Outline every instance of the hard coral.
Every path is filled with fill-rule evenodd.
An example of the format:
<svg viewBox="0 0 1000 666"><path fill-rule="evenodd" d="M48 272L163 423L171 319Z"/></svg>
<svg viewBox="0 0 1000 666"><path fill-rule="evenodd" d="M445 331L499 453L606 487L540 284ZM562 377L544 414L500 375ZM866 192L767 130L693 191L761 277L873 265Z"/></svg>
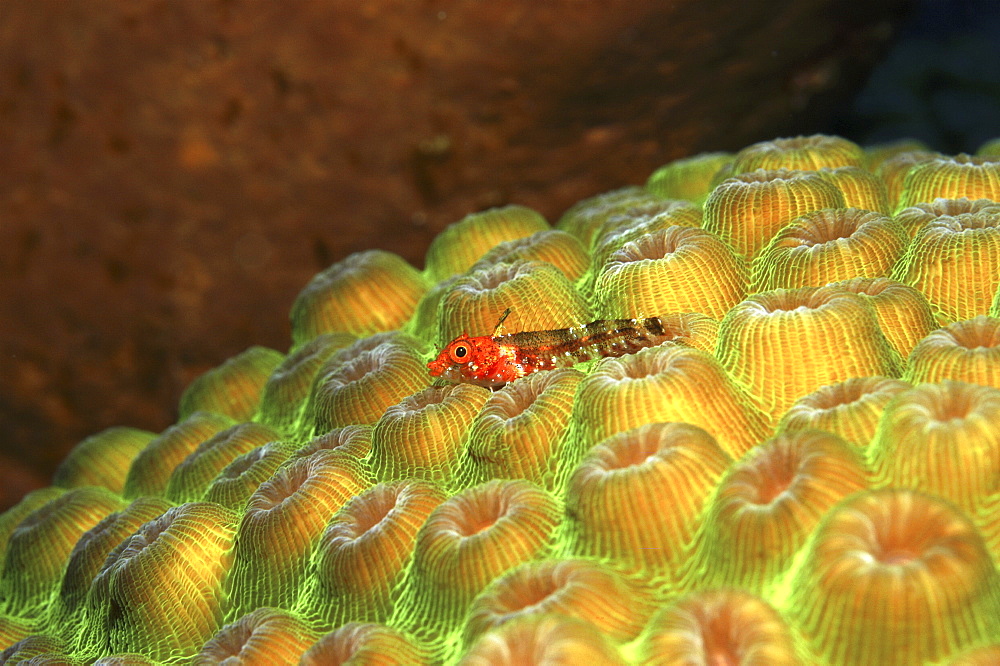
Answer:
<svg viewBox="0 0 1000 666"><path fill-rule="evenodd" d="M50 663L136 664L281 659L309 664L535 663L549 659L603 663L734 661L751 664L978 663L1000 644L1000 397L995 383L1000 289L996 236L999 205L994 199L992 158L941 158L910 143L865 150L837 137L802 137L670 163L640 186L599 195L570 208L553 231L539 214L521 206L474 213L439 236L422 272L386 252L368 251L336 263L303 289L293 308L293 341L286 353L255 347L199 377L182 396L179 423L158 434L114 428L84 441L61 467L53 487L32 493L0 518L0 658ZM525 376L493 390L431 378L425 363L459 333L490 336L507 308L502 333L562 329L600 318L658 316L661 346ZM623 324L599 323L565 333L585 348L598 347L587 333Z"/></svg>

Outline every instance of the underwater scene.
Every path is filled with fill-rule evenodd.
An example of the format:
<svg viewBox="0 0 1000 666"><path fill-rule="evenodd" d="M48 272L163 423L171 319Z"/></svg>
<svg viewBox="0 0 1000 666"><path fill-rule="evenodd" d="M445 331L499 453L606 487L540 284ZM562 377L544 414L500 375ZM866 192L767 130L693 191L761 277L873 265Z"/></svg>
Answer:
<svg viewBox="0 0 1000 666"><path fill-rule="evenodd" d="M981 36L925 44L948 7L974 22L988 2L857 4L831 22L836 2L816 1L798 13L730 2L595 4L364 3L334 12L329 3L138 3L72 29L67 6L87 14L83 1L7 9L8 39L30 51L0 60L25 92L5 107L27 125L32 98L65 95L64 126L10 140L23 159L11 188L2 362L13 397L0 396L6 502L0 515L0 664L756 665L984 665L1000 663L1000 109L988 65L972 73L961 54L982 47ZM735 99L776 83L769 104L725 106L717 87L649 93L645 57L668 79L710 60ZM200 91L174 108L139 84L176 61L191 69L175 90ZM52 64L22 41L44 22L54 39L66 80L42 76ZM652 37L667 26L702 49L689 63ZM753 41L783 34L771 53L749 56L724 38L728 29ZM314 59L317 82L349 75L329 94L289 64ZM375 90L388 81L400 107L376 110ZM987 99L985 115L948 106L965 95ZM37 263L63 253L67 264L40 281ZM933 113L904 111L904 89L930 103ZM556 57L568 39L589 58L583 65ZM184 114L214 98L211 126ZM145 54L132 83L123 84L131 49ZM67 90L90 77L109 77L91 95ZM115 156L79 169L98 141ZM905 57L924 63L920 74L899 75ZM266 163L260 141L289 152ZM153 169L156 133L170 150ZM562 123L551 116L563 103L577 109ZM398 36L428 30L418 49ZM406 114L430 123L410 136ZM112 77L93 63L126 62ZM42 225L29 212L46 210L56 222ZM317 53L345 67L327 73ZM498 59L514 43L530 52ZM39 351L62 346L68 361Z"/></svg>

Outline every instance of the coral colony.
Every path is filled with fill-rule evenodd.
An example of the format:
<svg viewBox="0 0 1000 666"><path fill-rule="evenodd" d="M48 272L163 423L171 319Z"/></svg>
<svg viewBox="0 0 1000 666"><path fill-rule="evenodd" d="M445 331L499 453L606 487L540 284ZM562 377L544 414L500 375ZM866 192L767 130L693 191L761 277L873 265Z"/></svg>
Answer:
<svg viewBox="0 0 1000 666"><path fill-rule="evenodd" d="M534 211L515 205L473 214L449 227L431 243L423 272L377 249L350 256L314 277L291 307L293 338L287 354L255 346L195 380L180 399L180 421L160 434L115 427L82 441L62 464L51 487L33 492L0 518L0 643L6 663L162 663L325 664L738 663L746 665L1000 663L1000 143L987 144L977 156L936 154L910 142L864 149L836 136L809 136L758 143L735 154L706 154L669 163L646 183L576 203L553 227Z"/></svg>

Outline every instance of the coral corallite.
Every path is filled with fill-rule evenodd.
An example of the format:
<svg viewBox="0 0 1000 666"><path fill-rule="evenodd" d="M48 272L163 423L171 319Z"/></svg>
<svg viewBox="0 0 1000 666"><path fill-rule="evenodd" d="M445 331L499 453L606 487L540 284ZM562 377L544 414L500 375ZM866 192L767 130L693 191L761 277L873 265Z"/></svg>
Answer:
<svg viewBox="0 0 1000 666"><path fill-rule="evenodd" d="M152 433L128 427L112 427L89 437L77 444L59 466L53 478L53 485L68 488L90 485L102 486L116 493L122 492L129 467L137 454L156 436Z"/></svg>
<svg viewBox="0 0 1000 666"><path fill-rule="evenodd" d="M706 430L730 456L737 458L769 434L770 426L768 419L742 389L728 376L714 356L706 352L677 344L669 343L620 358L606 359L597 364L595 370L581 382L574 408L574 421L580 446L585 450L608 436L652 422L681 421L696 425Z"/></svg>
<svg viewBox="0 0 1000 666"><path fill-rule="evenodd" d="M697 525L711 493L731 460L708 433L697 427L683 423L654 423L612 436L591 449L570 478L566 498L567 519L564 525L568 551L575 555L601 559L621 568L628 574L639 573L669 580L685 560Z"/></svg>
<svg viewBox="0 0 1000 666"><path fill-rule="evenodd" d="M322 637L303 656L300 662L301 666L310 666L353 665L370 664L374 666L419 666L428 663L423 649L400 631L385 625L369 623L352 623L344 625Z"/></svg>
<svg viewBox="0 0 1000 666"><path fill-rule="evenodd" d="M874 310L859 296L835 285L788 290L781 289L753 295L733 308L721 323L717 353L727 371L754 396L762 402L763 408L775 418L780 417L797 398L823 386L859 376L879 375L896 376L901 372L902 360L881 332Z"/></svg>
<svg viewBox="0 0 1000 666"><path fill-rule="evenodd" d="M630 641L639 634L655 607L650 594L638 585L598 562L580 559L549 559L525 564L497 579L475 599L470 608L465 631L465 645L470 645L481 634L504 623L533 615L558 614L583 619L590 623L602 634L618 644Z"/></svg>
<svg viewBox="0 0 1000 666"><path fill-rule="evenodd" d="M862 454L835 435L817 430L804 430L780 435L761 444L731 466L719 484L699 534L698 553L690 561L691 571L689 585L700 587L733 587L762 594L788 566L824 514L840 500L869 486Z"/></svg>
<svg viewBox="0 0 1000 666"><path fill-rule="evenodd" d="M436 647L439 655L458 639L453 635L474 597L495 578L513 567L548 554L559 517L556 500L543 490L525 481L504 481L494 480L461 492L444 502L434 510L418 533L413 562L390 624L400 627Z"/></svg>
<svg viewBox="0 0 1000 666"><path fill-rule="evenodd" d="M269 376L284 361L284 355L274 350L262 347L252 347L244 352L233 357L218 367L208 371L193 381L182 395L179 406L179 418L183 420L199 411L223 415L238 421L249 421L257 411L262 390Z"/></svg>
<svg viewBox="0 0 1000 666"><path fill-rule="evenodd" d="M716 236L702 229L672 226L626 243L611 255L596 277L594 285L597 317L606 318L630 318L638 314L655 315L662 313L697 312L719 320L734 305L745 297L748 269L744 259Z"/></svg>
<svg viewBox="0 0 1000 666"><path fill-rule="evenodd" d="M790 582L785 613L808 642L817 660L831 664L871 664L908 666L927 663L982 643L1000 632L1000 577L973 523L952 505L938 498L907 490L889 489L866 492L849 498L830 512L813 535L799 569Z"/></svg>
<svg viewBox="0 0 1000 666"><path fill-rule="evenodd" d="M406 340L387 339L371 348L365 348L362 340L330 358L319 370L311 393L305 417L309 431L319 434L337 427L358 424L374 424L388 407L428 385L430 380L418 349Z"/></svg>
<svg viewBox="0 0 1000 666"><path fill-rule="evenodd" d="M513 311L506 323L505 332L559 328L591 320L590 311L585 300L561 271L550 264L534 261L528 262L520 261L513 263L502 263L465 274L454 283L442 297L438 307L436 340L441 346L463 333L471 336L492 335L499 318L509 306Z"/></svg>
<svg viewBox="0 0 1000 666"><path fill-rule="evenodd" d="M488 389L469 384L453 384L442 387L429 387L404 399L396 405L389 407L374 426L370 462L373 472L380 481L387 481L408 478L419 478L445 485L451 480L460 460L471 424L489 396Z"/></svg>
<svg viewBox="0 0 1000 666"><path fill-rule="evenodd" d="M724 181L716 187L705 202L704 228L731 244L735 250L750 259L786 224L806 213L825 208L841 208L847 206L843 195L837 187L814 172L781 169L773 171L759 170L741 174Z"/></svg>
<svg viewBox="0 0 1000 666"><path fill-rule="evenodd" d="M762 142L733 154L709 153L672 161L639 185L599 194L570 207L553 227L538 213L519 204L472 213L437 235L421 269L381 249L361 252L338 261L307 283L292 304L290 341L275 349L252 347L202 374L183 391L175 424L158 433L113 427L80 442L59 468L51 486L31 492L0 517L0 663L120 666L191 663L419 666L563 664L893 666L996 663L1000 648L1000 294L1000 163L994 155L944 157L913 141L863 148L844 138L818 135ZM451 341L461 334L500 337L501 353L522 368L484 387L459 374L430 376L443 349L458 366L466 357ZM521 358L559 357L547 371Z"/></svg>
<svg viewBox="0 0 1000 666"><path fill-rule="evenodd" d="M906 172L903 184L903 189L898 206L901 209L921 203L930 202L937 198L954 199L960 198L1000 200L1000 158L993 156L972 156L965 154L959 154L955 156L938 156L915 165Z"/></svg>
<svg viewBox="0 0 1000 666"><path fill-rule="evenodd" d="M714 590L692 594L663 608L653 619L641 645L641 664L648 666L663 664L740 664L744 666L796 666L801 663L796 650L791 630L779 614L766 601L741 590Z"/></svg>
<svg viewBox="0 0 1000 666"><path fill-rule="evenodd" d="M301 615L314 617L323 628L337 627L349 621L387 621L393 608L404 571L412 555L417 533L432 511L446 499L446 495L436 487L423 481L408 480L376 485L351 500L330 520L314 550L307 581L297 606Z"/></svg>
<svg viewBox="0 0 1000 666"><path fill-rule="evenodd" d="M320 536L329 517L370 484L367 474L355 460L341 453L324 450L294 461L261 486L248 500L237 529L232 568L227 580L230 609L229 618L238 617L261 606L288 608L295 602L305 577L310 554Z"/></svg>
<svg viewBox="0 0 1000 666"><path fill-rule="evenodd" d="M103 488L88 486L68 491L54 498L25 517L11 534L7 543L0 586L0 596L5 614L10 616L33 617L47 609L48 600L59 583L67 559L79 539L109 514L122 508L123 503L120 497Z"/></svg>
<svg viewBox="0 0 1000 666"><path fill-rule="evenodd" d="M549 229L549 225L539 213L523 206L512 205L471 214L451 225L435 238L428 249L426 257L427 274L434 283L466 271L485 254L500 243L526 237Z"/></svg>
<svg viewBox="0 0 1000 666"><path fill-rule="evenodd" d="M825 285L831 282L858 277L886 277L905 249L909 241L899 224L879 213L853 208L838 209L825 209L808 213L791 222L773 237L766 247L762 249L753 262L752 291Z"/></svg>
<svg viewBox="0 0 1000 666"><path fill-rule="evenodd" d="M1000 490L1000 389L958 382L945 381L935 384L922 384L899 395L887 406L869 452L878 484L917 489L948 499L972 515L980 508L984 500Z"/></svg>
<svg viewBox="0 0 1000 666"><path fill-rule="evenodd" d="M79 645L83 654L98 655L117 652L140 652L161 661L196 652L220 628L224 613L222 582L229 567L237 514L212 503L188 503L173 508L146 524L116 547L95 577L87 597L87 621L80 635Z"/></svg>
<svg viewBox="0 0 1000 666"><path fill-rule="evenodd" d="M875 434L884 409L895 396L912 387L907 382L889 377L872 376L852 378L835 384L825 385L796 401L782 417L778 425L778 432L817 429L836 434L849 443L863 450L867 448Z"/></svg>
<svg viewBox="0 0 1000 666"><path fill-rule="evenodd" d="M924 382L937 382L945 379L987 385L1000 389L1000 318L981 315L969 320L957 322L932 332L915 346L908 360L905 378L913 384Z"/></svg>
<svg viewBox="0 0 1000 666"><path fill-rule="evenodd" d="M892 277L916 288L925 295L940 319L945 322L969 319L978 315L988 314L994 296L1000 288L1000 209L988 208L979 212L937 217L919 231L895 269Z"/></svg>
<svg viewBox="0 0 1000 666"><path fill-rule="evenodd" d="M553 664L601 664L605 666L623 666L627 663L617 651L614 645L590 624L581 620L557 614L530 616L512 620L480 636L458 664L462 666L515 666Z"/></svg>
<svg viewBox="0 0 1000 666"><path fill-rule="evenodd" d="M847 166L860 167L864 156L861 147L846 139L836 136L816 134L816 135L774 139L757 143L742 149L733 158L731 172L737 174L762 169L792 169L816 171L823 168L831 168Z"/></svg>
<svg viewBox="0 0 1000 666"><path fill-rule="evenodd" d="M917 289L887 278L856 278L835 283L837 286L860 296L873 307L881 330L894 349L904 358L908 356L917 342L938 326L927 299Z"/></svg>
<svg viewBox="0 0 1000 666"><path fill-rule="evenodd" d="M343 332L359 335L366 335L400 328L411 316L427 285L422 275L400 257L381 250L371 250L351 255L315 276L298 296L291 310L292 340L297 347L324 333Z"/></svg>
<svg viewBox="0 0 1000 666"><path fill-rule="evenodd" d="M573 406L573 398L583 375L575 369L563 368L551 371L530 374L521 381L511 383L491 395L472 423L465 452L458 475L458 486L465 487L496 478L523 478L551 491L555 490L560 471L566 472L558 463L565 458L563 452Z"/></svg>
<svg viewBox="0 0 1000 666"><path fill-rule="evenodd" d="M267 666L280 663L295 664L305 651L315 643L317 636L307 624L293 615L281 610L262 607L225 626L211 639L202 648L192 661L192 666L211 666L216 664L233 662L246 666Z"/></svg>

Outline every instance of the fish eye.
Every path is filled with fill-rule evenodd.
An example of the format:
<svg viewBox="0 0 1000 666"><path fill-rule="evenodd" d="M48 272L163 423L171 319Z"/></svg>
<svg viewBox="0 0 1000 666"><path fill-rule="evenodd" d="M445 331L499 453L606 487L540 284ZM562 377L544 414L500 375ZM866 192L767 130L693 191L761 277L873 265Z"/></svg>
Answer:
<svg viewBox="0 0 1000 666"><path fill-rule="evenodd" d="M450 351L450 355L452 360L457 363L467 363L469 359L471 351L468 345L463 343L454 346Z"/></svg>

